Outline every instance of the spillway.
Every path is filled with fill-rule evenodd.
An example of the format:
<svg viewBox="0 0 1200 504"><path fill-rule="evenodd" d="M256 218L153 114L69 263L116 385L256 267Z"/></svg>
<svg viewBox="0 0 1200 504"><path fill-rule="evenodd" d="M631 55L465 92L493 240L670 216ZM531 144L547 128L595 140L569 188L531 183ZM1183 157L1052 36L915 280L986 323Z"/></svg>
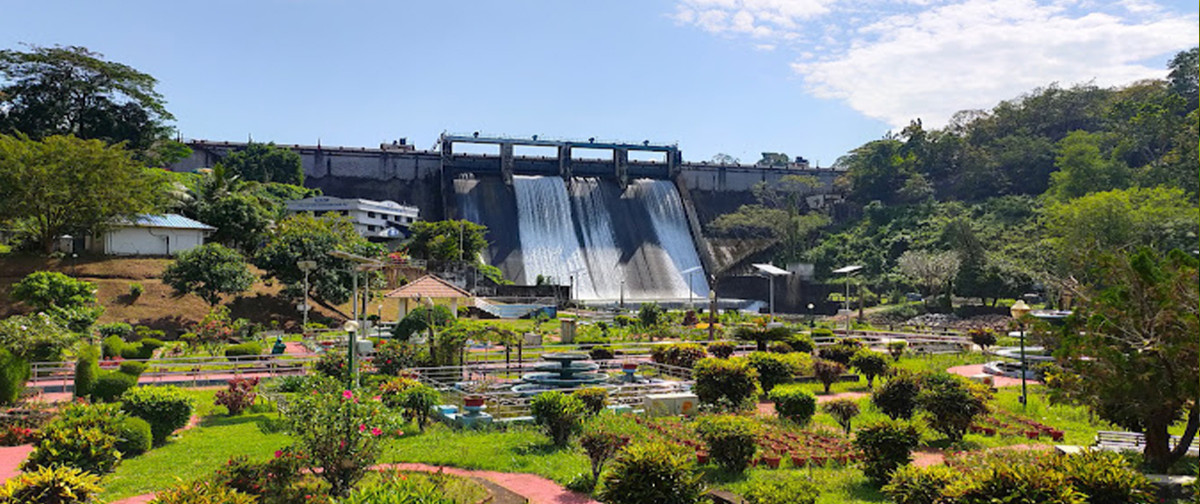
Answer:
<svg viewBox="0 0 1200 504"><path fill-rule="evenodd" d="M645 179L633 181L624 191L613 181L579 176L568 181L559 177L515 176L512 187L505 186L498 178L483 177L453 181L459 217L489 226L488 262L503 269L506 277L522 284L535 284L539 276L552 283L575 286L574 297L582 301L611 302L623 297L628 301L661 300L686 300L690 295L703 300L709 289L688 225L678 191L670 181Z"/></svg>

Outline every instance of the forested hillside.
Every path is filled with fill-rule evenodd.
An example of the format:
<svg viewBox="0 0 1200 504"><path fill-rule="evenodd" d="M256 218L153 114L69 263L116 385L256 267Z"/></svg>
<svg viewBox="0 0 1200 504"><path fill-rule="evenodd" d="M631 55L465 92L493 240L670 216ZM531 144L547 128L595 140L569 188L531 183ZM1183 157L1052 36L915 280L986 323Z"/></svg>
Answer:
<svg viewBox="0 0 1200 504"><path fill-rule="evenodd" d="M1068 279L1085 279L1095 255L1147 246L1161 250L1180 248L1190 253L1197 248L1197 192L1200 164L1197 157L1197 48L1176 55L1169 63L1168 79L1137 82L1121 88L1102 88L1088 84L1065 87L1051 85L987 110L962 111L943 129L925 129L918 118L898 133L863 145L837 161L848 172L837 182L848 198L846 213L852 217L815 231L814 244L800 255L816 265L818 278L829 279L831 269L850 264L864 264L865 285L880 295L920 290L927 295L948 292L967 298L1009 297L1043 287L1052 294L1056 285ZM796 252L780 250L778 259Z"/></svg>

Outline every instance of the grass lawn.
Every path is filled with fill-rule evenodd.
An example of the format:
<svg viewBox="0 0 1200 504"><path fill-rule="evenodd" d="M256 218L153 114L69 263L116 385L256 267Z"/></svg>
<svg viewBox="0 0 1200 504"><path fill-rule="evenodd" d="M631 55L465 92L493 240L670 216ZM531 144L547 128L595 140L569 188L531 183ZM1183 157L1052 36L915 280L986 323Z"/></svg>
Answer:
<svg viewBox="0 0 1200 504"><path fill-rule="evenodd" d="M389 442L380 461L384 463L415 462L472 469L539 474L564 485L580 473L590 471L590 465L582 450L576 446L560 449L553 446L547 437L532 426L512 426L506 429L495 429L488 431L456 431L440 424L428 426L425 433L417 433L416 429L406 430L409 435Z"/></svg>

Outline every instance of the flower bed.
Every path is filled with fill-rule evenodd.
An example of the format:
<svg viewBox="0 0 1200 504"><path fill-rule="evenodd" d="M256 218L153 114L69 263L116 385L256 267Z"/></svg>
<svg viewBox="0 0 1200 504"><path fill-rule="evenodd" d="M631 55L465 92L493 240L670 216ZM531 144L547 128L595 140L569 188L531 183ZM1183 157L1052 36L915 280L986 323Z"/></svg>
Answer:
<svg viewBox="0 0 1200 504"><path fill-rule="evenodd" d="M1023 437L1029 439L1038 439L1045 436L1055 442L1063 440L1064 431L1022 416L1006 411L1000 410L992 414L982 417L968 429L972 432L990 436L996 435L1014 437Z"/></svg>
<svg viewBox="0 0 1200 504"><path fill-rule="evenodd" d="M758 454L755 464L773 468L784 466L786 460L792 467L821 466L831 462L845 465L858 458L858 454L846 438L830 431L786 429L772 423L762 422L756 443ZM700 463L707 462L706 447L690 423L676 418L667 417L650 419L638 417L636 422L645 429L648 438L688 447L697 452L697 458Z"/></svg>

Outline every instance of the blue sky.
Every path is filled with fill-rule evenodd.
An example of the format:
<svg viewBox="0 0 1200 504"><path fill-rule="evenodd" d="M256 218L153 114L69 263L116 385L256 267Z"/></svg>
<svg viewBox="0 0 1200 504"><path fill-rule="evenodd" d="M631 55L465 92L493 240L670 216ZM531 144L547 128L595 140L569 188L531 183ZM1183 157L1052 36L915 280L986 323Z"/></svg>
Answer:
<svg viewBox="0 0 1200 504"><path fill-rule="evenodd" d="M849 150L919 117L929 127L943 126L957 109L985 108L1050 82L1113 85L1162 76L1170 55L1198 44L1197 4L1191 2L1052 0L721 0L356 2L311 0L222 2L0 0L0 47L15 48L19 43L81 45L155 76L183 137L311 144L369 146L406 136L420 148L430 148L441 131L678 143L686 159L699 162L721 151L752 163L762 151L780 151L828 166Z"/></svg>

